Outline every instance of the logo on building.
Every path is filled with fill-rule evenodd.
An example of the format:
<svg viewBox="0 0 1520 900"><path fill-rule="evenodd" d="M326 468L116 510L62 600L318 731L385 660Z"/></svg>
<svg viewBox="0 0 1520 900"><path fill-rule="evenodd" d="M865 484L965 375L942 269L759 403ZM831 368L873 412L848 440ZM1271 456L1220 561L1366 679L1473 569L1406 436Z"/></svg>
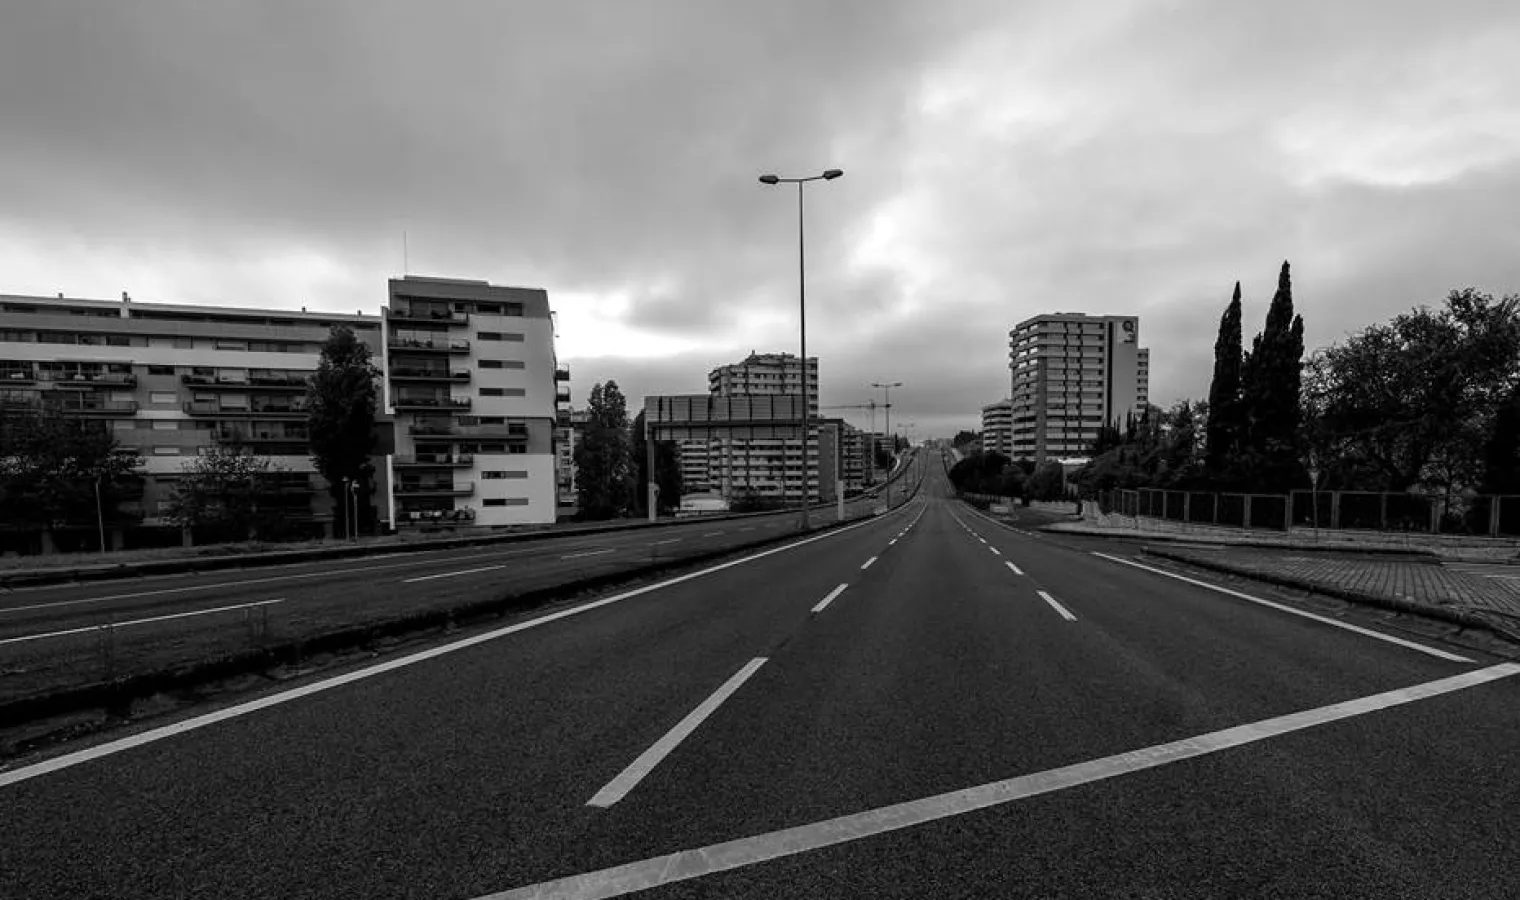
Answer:
<svg viewBox="0 0 1520 900"><path fill-rule="evenodd" d="M1136 321L1132 319L1121 321L1121 330L1122 332L1121 343L1134 343L1136 340Z"/></svg>

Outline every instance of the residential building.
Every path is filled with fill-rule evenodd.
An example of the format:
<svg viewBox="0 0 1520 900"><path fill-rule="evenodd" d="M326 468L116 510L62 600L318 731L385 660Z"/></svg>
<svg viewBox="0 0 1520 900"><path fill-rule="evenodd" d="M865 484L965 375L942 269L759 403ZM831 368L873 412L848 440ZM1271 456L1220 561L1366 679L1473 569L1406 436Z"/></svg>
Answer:
<svg viewBox="0 0 1520 900"><path fill-rule="evenodd" d="M1078 313L1053 313L1026 319L1010 331L1011 409L1011 456L1036 460L1083 456L1105 424L1121 425L1127 415L1138 411L1148 395L1149 353L1140 348L1137 316L1095 316Z"/></svg>
<svg viewBox="0 0 1520 900"><path fill-rule="evenodd" d="M1008 456L1012 456L1012 400L1004 399L981 407L982 424L981 447L985 452L995 452Z"/></svg>
<svg viewBox="0 0 1520 900"><path fill-rule="evenodd" d="M287 531L320 533L333 518L326 482L316 473L310 457L304 404L308 377L317 366L321 347L333 325L347 325L372 349L380 346L382 325L377 316L134 302L124 293L120 301L5 295L0 300L0 389L23 402L47 401L112 430L121 447L142 455L142 500L123 511L132 527L116 527L108 540L116 547L180 543L179 529L166 518L180 475L202 450L219 442L238 441L270 459L277 473L273 492L259 500L265 510L278 506Z"/></svg>
<svg viewBox="0 0 1520 900"><path fill-rule="evenodd" d="M785 353L770 353L762 354L753 352L741 362L716 367L709 374L709 393L718 396L796 395L803 393L803 367L796 355ZM816 357L808 357L806 364L806 388L810 412L816 416L818 409L818 361Z"/></svg>
<svg viewBox="0 0 1520 900"><path fill-rule="evenodd" d="M1138 350L1137 361L1137 408L1142 411L1149 405L1149 349L1143 348Z"/></svg>
<svg viewBox="0 0 1520 900"><path fill-rule="evenodd" d="M683 493L717 491L726 501L747 492L764 499L799 503L802 495L801 398L797 395L721 395L703 394L646 396L644 413L654 441L674 440L682 450ZM813 474L818 470L819 449L816 420L808 456ZM808 478L808 494L816 502L821 487L815 474ZM705 468L705 483L700 470Z"/></svg>
<svg viewBox="0 0 1520 900"><path fill-rule="evenodd" d="M560 422L558 406L569 403L568 370L556 364L554 330L547 293L540 289L494 286L484 281L409 277L389 281L382 368L386 376L385 404L396 416L396 448L388 463L392 474L387 513L399 529L441 523L498 526L555 522L563 483L556 475L555 431Z"/></svg>
<svg viewBox="0 0 1520 900"><path fill-rule="evenodd" d="M556 480L558 499L558 517L574 516L578 510L578 488L576 477L575 452L581 441L590 415L584 410L562 409L557 414L555 448L557 460Z"/></svg>

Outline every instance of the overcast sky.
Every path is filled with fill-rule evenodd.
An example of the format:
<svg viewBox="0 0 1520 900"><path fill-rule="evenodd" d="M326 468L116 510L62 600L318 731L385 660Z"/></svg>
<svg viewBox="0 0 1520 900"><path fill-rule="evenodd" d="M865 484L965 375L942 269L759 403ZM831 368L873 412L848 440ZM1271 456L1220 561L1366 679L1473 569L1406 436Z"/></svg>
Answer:
<svg viewBox="0 0 1520 900"><path fill-rule="evenodd" d="M409 272L547 288L560 320L559 357L572 365L577 406L594 381L615 378L629 395L704 391L706 371L752 350L797 350L796 195L756 183L760 172L800 175L839 166L846 177L807 189L809 350L820 357L823 405L863 403L872 381L903 381L893 417L938 434L977 424L980 406L1007 393L1007 330L1019 320L1048 310L1140 315L1156 403L1206 394L1214 331L1235 279L1244 282L1248 336L1261 326L1281 261L1290 260L1311 347L1468 284L1496 294L1520 291L1520 10L1511 0L973 2L633 0L527 2L16 0L0 7L0 292L251 306L376 311L409 243Z"/></svg>

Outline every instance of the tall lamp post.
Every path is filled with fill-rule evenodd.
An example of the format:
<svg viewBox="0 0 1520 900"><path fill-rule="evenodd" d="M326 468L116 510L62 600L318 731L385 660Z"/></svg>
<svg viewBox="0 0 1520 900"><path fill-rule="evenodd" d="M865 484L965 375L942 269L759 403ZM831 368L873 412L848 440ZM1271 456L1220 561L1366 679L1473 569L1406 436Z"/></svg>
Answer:
<svg viewBox="0 0 1520 900"><path fill-rule="evenodd" d="M884 407L886 411L885 429L891 442L891 454L895 463L896 454L895 439L891 432L890 407L890 390L895 387L901 387L903 382L893 382L889 383L873 383L872 387L884 390ZM886 506L889 511L891 507L891 493L892 471L890 469L887 475L886 492ZM873 448L873 466L875 455Z"/></svg>
<svg viewBox="0 0 1520 900"><path fill-rule="evenodd" d="M784 183L797 185L798 211L800 367L802 393L801 446L802 489L801 494L801 526L803 530L809 529L808 454L810 415L805 316L805 254L804 231L804 185L812 181L837 179L845 173L839 169L829 169L818 175L796 178L785 178L772 174L760 175L759 182L772 186Z"/></svg>

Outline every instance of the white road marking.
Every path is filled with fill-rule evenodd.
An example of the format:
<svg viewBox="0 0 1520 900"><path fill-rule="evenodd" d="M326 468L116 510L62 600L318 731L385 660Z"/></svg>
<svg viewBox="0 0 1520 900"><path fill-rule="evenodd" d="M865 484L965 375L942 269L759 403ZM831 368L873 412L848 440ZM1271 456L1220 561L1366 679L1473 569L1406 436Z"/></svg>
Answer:
<svg viewBox="0 0 1520 900"><path fill-rule="evenodd" d="M878 557L873 556L860 566L861 571L867 569L876 561Z"/></svg>
<svg viewBox="0 0 1520 900"><path fill-rule="evenodd" d="M616 552L614 548L601 549L560 556L559 559L563 560L570 559L574 559Z"/></svg>
<svg viewBox="0 0 1520 900"><path fill-rule="evenodd" d="M1143 771L1459 691L1520 674L1520 664L1506 663L1425 683L1037 773L1033 773L818 822L719 843L483 896L475 900L600 900L826 848L1112 778Z"/></svg>
<svg viewBox="0 0 1520 900"><path fill-rule="evenodd" d="M670 544L680 542L684 539L681 538L673 538L652 542L650 546L656 546Z"/></svg>
<svg viewBox="0 0 1520 900"><path fill-rule="evenodd" d="M0 645L18 643L110 629L122 628L151 623L271 605L277 603L284 602L285 598L275 599L151 617L114 623L106 623L57 631L0 639Z"/></svg>
<svg viewBox="0 0 1520 900"><path fill-rule="evenodd" d="M981 535L977 535L977 539L983 544L987 544L987 542L985 538L980 536Z"/></svg>
<svg viewBox="0 0 1520 900"><path fill-rule="evenodd" d="M1068 621L1076 621L1076 617L1061 604L1057 601L1047 592L1043 590L1038 590L1037 594L1065 619Z"/></svg>
<svg viewBox="0 0 1520 900"><path fill-rule="evenodd" d="M892 546L895 545L898 539L894 538L890 540L889 539L888 546Z"/></svg>
<svg viewBox="0 0 1520 900"><path fill-rule="evenodd" d="M717 536L721 535L725 533L724 531L715 531L711 532L705 533L701 537L708 537Z"/></svg>
<svg viewBox="0 0 1520 900"><path fill-rule="evenodd" d="M994 547L989 545L988 549L995 555L1001 555L1001 551Z"/></svg>
<svg viewBox="0 0 1520 900"><path fill-rule="evenodd" d="M756 530L754 527L746 527L738 530L741 532L748 532Z"/></svg>
<svg viewBox="0 0 1520 900"><path fill-rule="evenodd" d="M1431 655L1450 662L1469 663L1474 660L1453 653L1310 612L1203 581L1149 566L1119 557L1093 551L1096 556L1191 584L1294 615L1391 643Z"/></svg>
<svg viewBox="0 0 1520 900"><path fill-rule="evenodd" d="M482 572L498 570L506 567L505 564L501 564L457 571L420 576L402 580L402 584L408 584L438 579L474 574Z"/></svg>
<svg viewBox="0 0 1520 900"><path fill-rule="evenodd" d="M592 797L586 805L604 808L609 807L623 799L636 786L730 696L763 665L767 662L767 658L755 658L748 662L734 675Z"/></svg>
<svg viewBox="0 0 1520 900"><path fill-rule="evenodd" d="M1010 561L1005 561L1005 565L1016 575L1023 576L1025 573L1016 565Z"/></svg>
<svg viewBox="0 0 1520 900"><path fill-rule="evenodd" d="M187 719L8 771L0 769L0 788L182 734L436 658L674 585L694 580L750 562L838 536L880 521L875 517L675 577L421 651Z"/></svg>
<svg viewBox="0 0 1520 900"><path fill-rule="evenodd" d="M822 611L835 599L848 588L848 583L838 585L816 605L811 609L812 613L818 613Z"/></svg>

